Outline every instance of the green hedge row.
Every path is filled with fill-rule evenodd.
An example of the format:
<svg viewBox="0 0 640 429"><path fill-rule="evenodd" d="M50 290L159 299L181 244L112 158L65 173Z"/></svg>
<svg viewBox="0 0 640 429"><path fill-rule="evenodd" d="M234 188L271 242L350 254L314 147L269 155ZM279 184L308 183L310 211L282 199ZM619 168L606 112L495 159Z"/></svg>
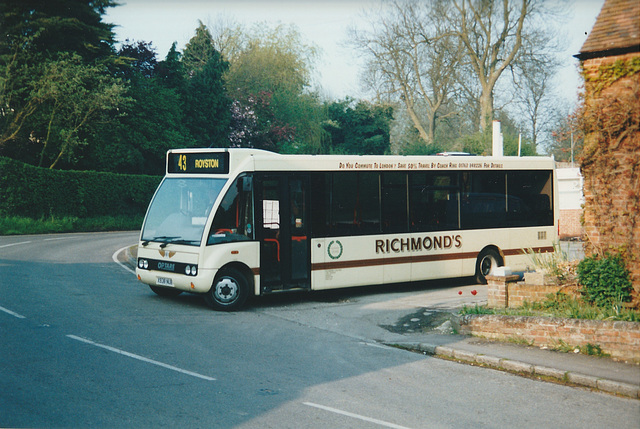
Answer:
<svg viewBox="0 0 640 429"><path fill-rule="evenodd" d="M154 176L130 175L109 173L53 170L36 167L0 156L0 216L22 216L35 219L51 216L59 217L70 216L81 218L101 216L134 215L144 215L155 190L162 178Z"/></svg>

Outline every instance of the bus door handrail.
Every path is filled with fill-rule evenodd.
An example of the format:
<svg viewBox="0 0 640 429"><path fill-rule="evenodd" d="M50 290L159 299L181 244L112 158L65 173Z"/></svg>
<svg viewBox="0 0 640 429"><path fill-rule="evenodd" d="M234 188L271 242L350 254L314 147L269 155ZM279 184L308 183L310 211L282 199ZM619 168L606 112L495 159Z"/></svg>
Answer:
<svg viewBox="0 0 640 429"><path fill-rule="evenodd" d="M278 239L272 238L264 238L266 239L262 239L266 242L273 242L276 244L277 252L277 261L280 262L280 244Z"/></svg>

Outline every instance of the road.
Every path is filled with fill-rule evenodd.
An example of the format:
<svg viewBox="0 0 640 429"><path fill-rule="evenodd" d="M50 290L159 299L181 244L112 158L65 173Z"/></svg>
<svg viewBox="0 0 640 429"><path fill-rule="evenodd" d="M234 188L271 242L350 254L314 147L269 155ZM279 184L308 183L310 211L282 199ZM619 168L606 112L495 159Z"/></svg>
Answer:
<svg viewBox="0 0 640 429"><path fill-rule="evenodd" d="M385 294L376 288L327 294L278 296L254 301L243 312L225 313L210 311L200 297L186 294L173 299L159 298L112 259L117 250L136 242L136 233L98 233L0 237L0 427L107 427L344 428L557 427L637 427L640 416L639 401L523 378L514 375L425 356L379 345L375 340L384 331L366 330L357 320L372 314L352 314L353 330L332 323L332 316L349 314L349 304L365 301L370 313L380 306L393 307L400 314L413 311L403 305L408 296L420 294L446 300L473 286L407 288Z"/></svg>

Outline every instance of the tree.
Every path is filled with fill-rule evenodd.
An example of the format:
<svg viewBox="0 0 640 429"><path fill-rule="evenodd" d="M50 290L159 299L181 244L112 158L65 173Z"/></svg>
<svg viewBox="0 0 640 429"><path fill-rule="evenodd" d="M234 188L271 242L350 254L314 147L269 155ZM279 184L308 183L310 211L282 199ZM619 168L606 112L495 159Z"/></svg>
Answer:
<svg viewBox="0 0 640 429"><path fill-rule="evenodd" d="M166 77L171 73L165 61L159 63L150 42L131 42L127 41L118 52L122 66L119 75L123 75L127 89L126 96L130 98L130 102L120 108L116 120L107 124L95 123L89 138L92 144L83 150L83 161L78 165L86 168L126 173L163 174L165 167L165 157L167 149L193 146L194 142L185 125L183 97L184 84L180 89L174 87L176 76ZM174 46L167 56L178 54ZM184 77L180 75L181 82Z"/></svg>
<svg viewBox="0 0 640 429"><path fill-rule="evenodd" d="M445 107L455 88L455 70L461 58L461 49L455 38L438 32L441 27L439 17L433 14L431 5L413 1L393 1L387 16L374 13L371 19L373 28L369 33L352 30L352 43L366 54L369 59L367 67L367 83L376 90L378 99L402 103L417 132L427 146L434 142L438 121L455 114L455 110L445 111Z"/></svg>
<svg viewBox="0 0 640 429"><path fill-rule="evenodd" d="M48 63L43 76L32 96L44 106L43 116L46 120L40 136L36 134L35 138L41 140L42 148L39 159L39 166L48 165L50 169L56 167L61 160L65 159L74 164L73 158L78 147L86 144L81 132L94 120L99 120L102 113L113 112L128 101L124 96L125 88L121 80L103 74L98 66L86 66L77 54L60 55L59 60Z"/></svg>
<svg viewBox="0 0 640 429"><path fill-rule="evenodd" d="M19 51L21 55L30 56L35 53L48 57L54 56L59 52L74 52L88 62L112 56L114 40L113 24L104 23L101 19L107 8L118 5L115 0L10 0L0 2L0 26L3 30L0 36L0 55L8 55Z"/></svg>
<svg viewBox="0 0 640 429"><path fill-rule="evenodd" d="M582 152L584 144L584 131L581 123L580 116L582 113L579 109L569 114L559 114L556 118L556 123L553 129L551 142L547 149L547 153L554 156L557 161L562 161L566 162L573 161L578 161L582 156Z"/></svg>
<svg viewBox="0 0 640 429"><path fill-rule="evenodd" d="M232 104L232 110L231 131L229 137L232 147L247 147L256 148L279 152L284 144L291 144L295 138L295 129L291 126L279 123L271 106L272 93L262 92L255 96L250 96L245 101L235 100Z"/></svg>
<svg viewBox="0 0 640 429"><path fill-rule="evenodd" d="M207 27L199 20L199 25L196 29L195 34L186 45L182 57L182 63L185 71L188 76L192 76L197 72L202 71L211 58L220 54L216 49L213 43L213 39L211 34Z"/></svg>
<svg viewBox="0 0 640 429"><path fill-rule="evenodd" d="M323 125L325 129L330 135L330 152L334 153L357 154L361 155L368 154L384 154L390 151L390 124L393 118L393 109L387 105L373 104L363 101L356 102L351 99L347 99L326 104L328 118Z"/></svg>
<svg viewBox="0 0 640 429"><path fill-rule="evenodd" d="M239 102L245 109L253 106L252 99L259 99L262 94L269 94L268 110L263 110L263 114L273 118L273 125L281 128L270 134L274 137L280 135L283 139L275 144L275 150L281 152L320 152L325 134L320 125L323 118L322 110L316 94L310 92L312 62L316 54L315 48L306 45L302 42L300 33L294 28L280 25L274 28L256 27L249 31L239 28L227 30L223 35L215 38L227 44L221 50L227 53L230 64L229 70L225 74L225 81L231 98Z"/></svg>
<svg viewBox="0 0 640 429"><path fill-rule="evenodd" d="M183 68L187 77L185 96L185 119L187 126L195 140L197 146L204 147L225 147L229 146L228 137L228 130L230 119L230 102L227 96L223 75L229 69L229 64L215 48L209 31L201 22L195 34L186 45L182 58Z"/></svg>
<svg viewBox="0 0 640 429"><path fill-rule="evenodd" d="M63 71L56 69L72 57L75 65L73 72L82 74L78 61L91 68L93 64L113 65L114 58L112 25L101 22L101 17L107 8L117 4L111 0L26 0L0 2L0 77L0 150L4 153L34 163L38 163L41 151L41 144L47 131L43 131L43 124L49 123L53 98L52 93L44 94L53 89L52 85L61 83L55 80L49 84L45 76L52 73L59 75ZM72 132L62 139L70 143L76 138L76 133ZM105 66L99 68L101 78L105 78ZM56 113L67 107L62 103ZM72 92L62 92L72 97ZM81 127L86 128L86 121Z"/></svg>
<svg viewBox="0 0 640 429"><path fill-rule="evenodd" d="M127 39L118 51L119 58L125 61L129 65L125 69L128 75L137 74L145 78L150 78L154 75L157 64L156 53L150 42L139 41L135 42L130 41Z"/></svg>
<svg viewBox="0 0 640 429"><path fill-rule="evenodd" d="M186 86L186 80L184 68L184 65L181 60L182 56L180 52L176 48L176 42L174 42L171 47L164 60L158 63L155 69L155 74L162 82L164 86L175 90L180 94L184 93Z"/></svg>
<svg viewBox="0 0 640 429"><path fill-rule="evenodd" d="M474 138L480 150L485 146L484 135L493 118L494 110L503 110L507 104L513 104L513 97L503 96L500 101L506 105L496 107L494 93L500 83L505 89L504 94L516 93L503 76L516 77L522 92L535 89L527 83L536 84L546 97L550 87L539 72L535 75L531 72L542 64L547 66L551 35L541 29L540 22L550 8L538 7L538 0L431 0L427 2L415 0L396 0L379 11L372 12L370 19L372 30L368 32L353 31L352 42L368 57L367 83L379 96L400 104L426 147L434 147L435 139L446 140L447 150L461 150L461 136L476 134ZM541 115L540 109L545 97L537 97L532 111L527 111L530 121L533 113L534 139L539 135ZM552 73L547 67L543 67L547 77Z"/></svg>
<svg viewBox="0 0 640 429"><path fill-rule="evenodd" d="M533 0L519 0L512 5L508 0L503 0L500 8L498 2L482 0L438 0L439 15L446 17L449 23L448 32L460 40L469 66L480 87L480 92L478 102L480 112L479 123L480 130L484 130L490 125L493 118L494 98L494 89L501 75L514 61L523 43L523 36L525 20L533 11Z"/></svg>

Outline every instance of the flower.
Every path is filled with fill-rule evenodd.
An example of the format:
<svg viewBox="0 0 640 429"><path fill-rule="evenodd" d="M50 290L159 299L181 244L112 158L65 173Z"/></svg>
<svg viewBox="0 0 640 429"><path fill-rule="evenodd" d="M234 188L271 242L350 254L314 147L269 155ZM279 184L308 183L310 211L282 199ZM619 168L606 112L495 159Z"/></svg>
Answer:
<svg viewBox="0 0 640 429"><path fill-rule="evenodd" d="M459 290L458 295L462 295L462 291L460 291Z"/></svg>
<svg viewBox="0 0 640 429"><path fill-rule="evenodd" d="M477 293L477 291L476 290L472 290L471 293L471 294L475 296Z"/></svg>

